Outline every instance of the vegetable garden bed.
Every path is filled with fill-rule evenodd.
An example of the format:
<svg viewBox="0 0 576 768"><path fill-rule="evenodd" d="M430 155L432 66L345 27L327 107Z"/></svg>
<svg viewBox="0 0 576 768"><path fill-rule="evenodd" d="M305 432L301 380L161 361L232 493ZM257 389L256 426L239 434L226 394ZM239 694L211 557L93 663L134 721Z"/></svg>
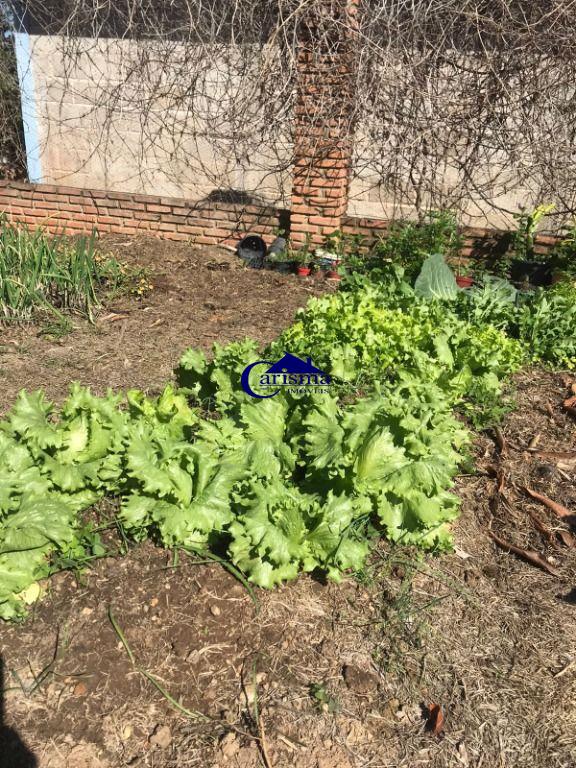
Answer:
<svg viewBox="0 0 576 768"><path fill-rule="evenodd" d="M342 768L359 765L478 765L481 757L489 764L568 766L575 733L573 715L561 706L575 683L571 663L576 638L573 610L574 550L545 544L531 521L536 509L547 531L556 525L521 490L526 484L572 507L574 467L558 456L573 452L575 432L572 417L561 408L567 384L557 376L535 370L517 376L519 410L508 417L494 441L488 433L476 437L473 452L480 474L464 474L457 481L465 512L456 527L456 554L426 561L415 549L381 543L356 577L337 586L324 584L318 573L269 592L258 591L259 611L245 588L223 569L144 543L122 557L97 560L89 572L58 574L24 625L0 628L8 681L7 706L9 721L45 766L188 765L295 765L304 768ZM184 252L174 248L163 260L166 274L146 303L124 299L101 317L95 331L85 328L56 341L35 338L28 329L11 330L1 363L7 382L6 407L20 388L48 387L50 396L61 402L68 381L75 377L103 392L108 383L118 389L136 385L159 392L183 348L251 337L266 343L291 322L295 308L318 289L315 282L238 269L232 257L219 254L188 276ZM396 365L408 351L401 346L404 332L428 355L427 310L407 321L393 307L375 311L368 302L352 309L357 322L388 329L395 357L379 364ZM511 359L508 346L500 343L498 360L479 360L480 340L475 349L454 325L455 334L433 348L447 368L455 354L479 364L478 377ZM503 540L553 556L557 579L496 551L487 534L489 526ZM321 301L306 321L289 329L283 340L293 348L323 332L313 319L332 310ZM342 422L342 452L354 450L354 423L349 413ZM309 456L319 472L330 466L321 441L312 442ZM433 704L441 704L447 718L445 728L425 714ZM65 348L66 356L50 363L48 382L44 379L47 351ZM366 338L362 325L349 328L348 338ZM363 471L361 493L371 493L369 470ZM351 360L345 353L331 362L345 367ZM441 482L439 467L424 482ZM394 538L394 518L382 518ZM326 434L318 411L317 434ZM106 518L106 502L94 513ZM345 300L335 316L345 317ZM194 357L195 376L203 366ZM324 339L335 349L340 339ZM74 358L82 365L70 373ZM222 307L225 280L227 307ZM437 372L425 369L433 382Z"/></svg>

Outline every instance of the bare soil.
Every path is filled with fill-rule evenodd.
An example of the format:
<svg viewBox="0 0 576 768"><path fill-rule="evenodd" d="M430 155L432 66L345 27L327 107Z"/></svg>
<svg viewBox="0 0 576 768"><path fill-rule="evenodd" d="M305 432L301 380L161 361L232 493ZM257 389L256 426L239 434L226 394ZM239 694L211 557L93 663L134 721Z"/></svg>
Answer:
<svg viewBox="0 0 576 768"><path fill-rule="evenodd" d="M60 401L66 395L70 382L77 380L103 394L108 387L115 389L137 387L149 392L159 391L171 376L179 357L187 347L194 346L209 350L215 342L224 343L250 337L266 343L293 321L295 311L306 303L310 296L331 289L330 284L323 280L285 275L267 270L248 269L234 253L218 248L198 249L188 245L142 237L134 240L105 237L100 247L126 264L148 269L154 290L141 299L129 294L106 301L93 325L78 317L72 318L75 332L57 339L45 333L46 326L0 328L0 413L10 407L20 389L44 388L50 397Z"/></svg>
<svg viewBox="0 0 576 768"><path fill-rule="evenodd" d="M272 592L257 591L258 604L223 567L180 558L149 543L133 548L126 557L101 559L85 574L61 573L51 580L47 594L22 626L0 626L0 645L5 667L5 733L0 748L0 768L118 768L128 766L163 768L282 768L503 767L574 768L576 761L576 551L568 545L573 518L560 519L522 490L526 485L576 511L576 422L561 409L568 381L561 375L534 369L516 378L518 409L507 417L499 433L477 434L473 449L476 471L457 480L464 511L455 528L456 553L434 558L381 544L365 573L334 586L305 577ZM60 342L67 355L53 355L62 346L37 338L31 329L19 329L0 358L3 379L2 404L7 408L19 388L44 386L55 399L62 398L71 377L101 389L137 385L154 391L166 380L181 351L189 344L207 345L252 335L265 341L291 320L296 308L322 285L286 276L242 270L228 254L213 257L231 267L214 270L205 265L206 255L153 242L126 248L135 258L155 260L160 246L164 283L145 304L129 299L118 309L129 316L123 321L82 326ZM555 576L496 546L488 531L518 548L535 550L558 572ZM444 722L430 718L430 706L441 705ZM132 662L111 617L134 655Z"/></svg>

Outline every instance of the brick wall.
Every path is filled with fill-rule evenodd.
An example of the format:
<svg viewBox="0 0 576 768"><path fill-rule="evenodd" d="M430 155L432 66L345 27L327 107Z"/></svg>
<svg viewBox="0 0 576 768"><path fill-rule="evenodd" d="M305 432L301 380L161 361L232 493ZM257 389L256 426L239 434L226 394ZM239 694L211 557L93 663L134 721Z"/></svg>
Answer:
<svg viewBox="0 0 576 768"><path fill-rule="evenodd" d="M13 182L0 182L0 211L5 212L12 221L23 223L33 227L43 227L49 231L73 234L90 231L95 226L99 232L130 235L145 234L171 240L189 241L199 245L235 245L245 232L255 232L271 239L279 228L287 229L288 213L277 208L213 200L193 202L183 199L48 185L35 185Z"/></svg>
<svg viewBox="0 0 576 768"><path fill-rule="evenodd" d="M466 227L462 229L463 241L463 246L460 253L463 258L491 261L495 262L509 251L512 239L512 234L510 230L499 230L491 228L473 227ZM390 222L380 219L370 219L363 217L347 217L342 218L341 225L342 232L348 235L362 235L367 245L374 243L379 239L386 236ZM535 240L534 253L539 254L545 254L558 243L559 238L551 235L537 234Z"/></svg>
<svg viewBox="0 0 576 768"><path fill-rule="evenodd" d="M208 200L193 202L184 199L92 190L50 185L32 185L27 183L3 181L0 185L0 213L5 213L11 221L66 234L89 233L95 226L101 234L110 233L129 235L143 234L171 240L188 241L196 245L221 245L236 246L240 238L247 233L260 234L269 244L280 229L290 232L290 212L272 207ZM463 257L495 260L505 253L510 243L510 232L479 228L465 228ZM362 234L368 246L386 235L390 223L380 219L371 219L347 216L340 220L342 231L348 235ZM538 235L536 242L536 253L544 253L558 241L554 236ZM326 226L313 223L313 217L308 225L316 235L315 241L321 243Z"/></svg>
<svg viewBox="0 0 576 768"><path fill-rule="evenodd" d="M291 210L291 234L293 242L301 243L310 235L314 244L320 244L326 235L341 227L341 222L347 211L352 161L352 115L358 6L359 0L327 0L321 5L312 5L300 13L297 24L297 69L296 102L294 112L294 167L292 177Z"/></svg>

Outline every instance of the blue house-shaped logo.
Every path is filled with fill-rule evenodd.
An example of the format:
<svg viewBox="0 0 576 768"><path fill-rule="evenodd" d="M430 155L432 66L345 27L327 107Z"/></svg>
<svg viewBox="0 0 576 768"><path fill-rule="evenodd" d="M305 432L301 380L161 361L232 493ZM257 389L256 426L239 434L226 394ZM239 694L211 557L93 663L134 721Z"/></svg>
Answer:
<svg viewBox="0 0 576 768"><path fill-rule="evenodd" d="M305 361L287 352L280 360L272 365L267 371L268 374L310 374L323 375L323 371L312 365L310 356Z"/></svg>

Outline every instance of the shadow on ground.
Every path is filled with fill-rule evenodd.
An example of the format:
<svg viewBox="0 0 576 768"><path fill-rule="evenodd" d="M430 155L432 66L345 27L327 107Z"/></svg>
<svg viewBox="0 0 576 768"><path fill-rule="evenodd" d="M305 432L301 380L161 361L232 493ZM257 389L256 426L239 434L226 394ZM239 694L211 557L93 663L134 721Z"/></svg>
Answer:
<svg viewBox="0 0 576 768"><path fill-rule="evenodd" d="M15 730L5 725L4 694L7 685L4 678L4 665L3 660L0 656L0 768L36 768L38 762L36 758L21 739Z"/></svg>

